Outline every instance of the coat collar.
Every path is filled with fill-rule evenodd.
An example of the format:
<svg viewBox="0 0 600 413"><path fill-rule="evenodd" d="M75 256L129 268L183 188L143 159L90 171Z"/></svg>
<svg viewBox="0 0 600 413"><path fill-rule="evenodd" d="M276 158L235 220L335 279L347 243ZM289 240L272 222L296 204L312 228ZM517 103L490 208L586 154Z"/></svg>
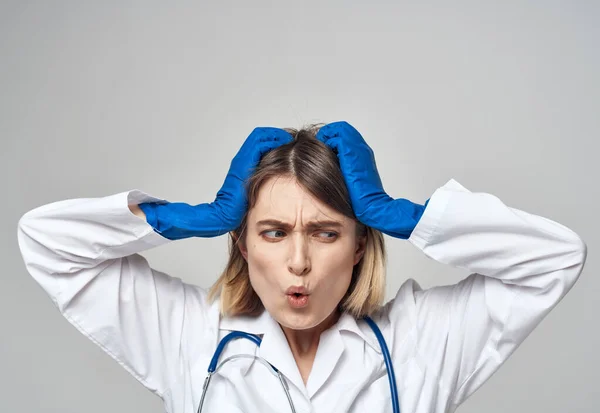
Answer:
<svg viewBox="0 0 600 413"><path fill-rule="evenodd" d="M278 324L270 315L267 311L263 311L259 316L225 316L221 318L219 329L229 331L241 331L259 335L263 335L272 330L276 327L280 328ZM337 323L331 328L335 328L340 332L346 331L355 334L361 338L376 352L381 353L381 348L373 332L366 322L362 320L358 320L348 313L343 313ZM380 329L384 330L384 326L381 321L377 321Z"/></svg>
<svg viewBox="0 0 600 413"><path fill-rule="evenodd" d="M262 342L260 347L257 351L258 355L274 366L309 400L323 385L331 375L345 350L342 335L348 332L357 336L380 355L381 349L375 336L365 321L361 320L357 321L354 317L344 312L336 324L322 334L313 367L308 381L305 386L286 338L280 326L270 315L267 311L263 311L259 316L245 316L221 317L219 329L226 331L241 331L258 335L262 335Z"/></svg>

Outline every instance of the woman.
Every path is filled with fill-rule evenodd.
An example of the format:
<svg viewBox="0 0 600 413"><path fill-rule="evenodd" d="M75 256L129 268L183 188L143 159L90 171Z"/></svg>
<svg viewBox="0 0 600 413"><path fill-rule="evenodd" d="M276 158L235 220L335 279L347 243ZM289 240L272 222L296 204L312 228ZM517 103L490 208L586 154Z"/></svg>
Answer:
<svg viewBox="0 0 600 413"><path fill-rule="evenodd" d="M298 132L271 128L255 128L233 160L225 182L213 203L196 205L168 202L135 190L102 198L67 200L40 207L24 215L19 224L19 243L27 269L53 300L63 316L163 400L167 412L197 412L208 367L219 341L233 330L251 333L263 338L260 348L248 340L233 340L225 348L219 360L242 354L261 356L281 372L297 412L390 412L391 398L382 349L363 316L370 316L380 329L390 351L402 412L452 412L490 377L571 288L581 272L586 258L586 245L573 231L553 221L505 206L496 196L470 192L453 180L434 192L424 206L388 196L383 189L372 152L358 132L346 122L339 122ZM201 408L206 412L278 412L291 411L281 384L262 363L246 358L233 360L214 375ZM217 236L230 232L232 241L229 264L210 293L150 268L146 260L136 253L182 238ZM457 284L422 290L414 280L405 281L393 300L381 307L384 284L384 247L382 233L407 240L434 260L471 271L471 275Z"/></svg>

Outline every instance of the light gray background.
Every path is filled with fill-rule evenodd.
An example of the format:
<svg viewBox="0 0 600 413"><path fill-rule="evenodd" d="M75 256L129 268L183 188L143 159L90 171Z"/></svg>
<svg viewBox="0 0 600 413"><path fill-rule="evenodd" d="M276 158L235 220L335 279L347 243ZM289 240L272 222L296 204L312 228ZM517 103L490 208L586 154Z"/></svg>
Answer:
<svg viewBox="0 0 600 413"><path fill-rule="evenodd" d="M578 232L589 245L588 262L580 281L496 375L458 410L468 412L599 412L598 263L598 139L600 98L599 7L597 1L503 2L419 6L407 1L255 2L154 2L2 1L0 5L0 163L3 194L1 219L2 285L0 292L0 412L161 412L161 402L66 322L26 272L15 239L19 216L38 205L66 198L103 196L136 188L170 200L197 203L212 201L240 144L256 125L298 127L311 122L346 120L355 125L374 149L384 184L390 195L422 202L452 177L471 190L494 193L509 205L556 220ZM145 253L152 265L184 279L208 287L226 263L226 238L182 240ZM467 274L430 261L405 241L389 239L389 297L407 277L415 277L423 287L456 282Z"/></svg>

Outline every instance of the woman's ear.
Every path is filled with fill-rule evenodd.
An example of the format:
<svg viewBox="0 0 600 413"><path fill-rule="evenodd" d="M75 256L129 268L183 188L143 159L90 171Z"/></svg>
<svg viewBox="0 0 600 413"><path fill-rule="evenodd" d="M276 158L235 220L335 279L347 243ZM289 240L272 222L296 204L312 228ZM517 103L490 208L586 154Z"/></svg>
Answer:
<svg viewBox="0 0 600 413"><path fill-rule="evenodd" d="M234 244L239 250L244 259L247 261L247 255L248 257L247 249L246 245L243 239L238 236L235 232L231 232L231 234Z"/></svg>
<svg viewBox="0 0 600 413"><path fill-rule="evenodd" d="M354 259L354 265L357 265L360 261L364 255L366 248L367 240L367 236L358 236L357 239L355 254Z"/></svg>

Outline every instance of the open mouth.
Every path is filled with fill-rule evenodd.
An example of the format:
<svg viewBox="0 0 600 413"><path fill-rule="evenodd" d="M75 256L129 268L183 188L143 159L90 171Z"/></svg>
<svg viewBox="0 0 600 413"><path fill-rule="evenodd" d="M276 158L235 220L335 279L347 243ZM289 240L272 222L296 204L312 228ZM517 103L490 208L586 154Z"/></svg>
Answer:
<svg viewBox="0 0 600 413"><path fill-rule="evenodd" d="M302 308L308 305L309 300L309 296L308 295L298 294L290 294L286 297L288 297L288 302L292 308Z"/></svg>
<svg viewBox="0 0 600 413"><path fill-rule="evenodd" d="M304 287L290 287L286 292L287 297L289 305L293 308L301 308L307 306L309 301L309 295Z"/></svg>
<svg viewBox="0 0 600 413"><path fill-rule="evenodd" d="M308 295L308 291L306 287L302 286L294 286L290 287L284 292L288 295Z"/></svg>

